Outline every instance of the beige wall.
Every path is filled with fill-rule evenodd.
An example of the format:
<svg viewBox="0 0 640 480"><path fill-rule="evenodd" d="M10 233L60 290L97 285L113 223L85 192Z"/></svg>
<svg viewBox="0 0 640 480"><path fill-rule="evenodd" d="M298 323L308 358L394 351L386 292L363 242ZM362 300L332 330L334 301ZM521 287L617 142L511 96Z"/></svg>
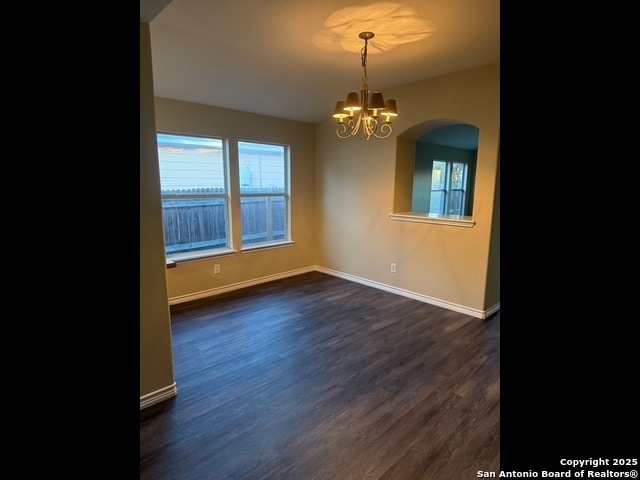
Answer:
<svg viewBox="0 0 640 480"><path fill-rule="evenodd" d="M170 315L168 304L162 218L162 208L160 200L159 172L154 113L154 102L149 25L141 23L140 28L140 259L140 396L152 395L156 392L169 388L174 384Z"/></svg>
<svg viewBox="0 0 640 480"><path fill-rule="evenodd" d="M498 251L491 249L492 219L494 215L499 134L499 64L383 90L385 98L397 98L399 117L394 123L394 137L430 120L435 123L456 120L479 127L478 155L473 215L474 228L395 221L388 218L395 205L410 205L410 180L405 177L399 179L396 192L396 173L410 171L406 164L396 164L396 152L409 152L405 158L413 158L411 142L405 138L377 139L365 140L362 135L345 140L335 136L335 125L330 119L317 126L317 172L316 229L318 233L317 264L353 277L373 282L466 309L483 312L499 303L499 277L497 268L489 268L490 250L492 262L499 264ZM389 273L390 262L397 263L397 273ZM499 225L493 233L499 234Z"/></svg>
<svg viewBox="0 0 640 480"><path fill-rule="evenodd" d="M238 140L260 141L290 145L291 191L291 233L294 244L275 248L240 252L228 255L179 263L177 267L167 271L169 297L176 303L214 294L231 286L243 285L247 282L280 276L293 272L312 269L315 263L316 236L314 231L315 201L315 126L311 124L160 98L156 98L155 105L157 130L166 132L207 135L227 138L229 142L229 153L231 157L237 155L235 144ZM237 249L240 244L239 224L235 221L233 230L234 244ZM230 162L230 176L237 179L238 172L235 162ZM220 264L221 274L214 274L214 264ZM239 212L232 211L233 218L239 218ZM231 181L232 194L236 185Z"/></svg>

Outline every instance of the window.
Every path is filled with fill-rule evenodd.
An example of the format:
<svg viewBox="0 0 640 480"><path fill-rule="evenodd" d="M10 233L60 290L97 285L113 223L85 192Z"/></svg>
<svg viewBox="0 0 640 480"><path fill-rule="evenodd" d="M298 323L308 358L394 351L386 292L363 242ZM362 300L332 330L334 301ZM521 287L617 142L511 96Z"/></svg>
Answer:
<svg viewBox="0 0 640 480"><path fill-rule="evenodd" d="M458 162L449 162L441 160L434 160L432 170L429 213L448 215L465 215L465 205L467 192L468 166L466 163Z"/></svg>
<svg viewBox="0 0 640 480"><path fill-rule="evenodd" d="M165 245L165 254L173 259L185 259L227 253L239 243L246 249L263 247L290 242L289 225L289 146L238 141L238 177L235 181L239 187L240 196L231 196L228 181L229 161L237 161L228 157L227 140L220 138L177 134L157 133ZM239 206L241 239L237 242L232 238L231 213Z"/></svg>
<svg viewBox="0 0 640 480"><path fill-rule="evenodd" d="M289 239L288 217L289 207L289 166L288 146L240 141L238 147L242 242L242 247L269 244Z"/></svg>
<svg viewBox="0 0 640 480"><path fill-rule="evenodd" d="M158 145L161 190L165 243L165 251L167 255L183 254L187 252L202 252L229 247L229 209L227 179L227 165L225 144L223 139L159 133L157 137Z"/></svg>

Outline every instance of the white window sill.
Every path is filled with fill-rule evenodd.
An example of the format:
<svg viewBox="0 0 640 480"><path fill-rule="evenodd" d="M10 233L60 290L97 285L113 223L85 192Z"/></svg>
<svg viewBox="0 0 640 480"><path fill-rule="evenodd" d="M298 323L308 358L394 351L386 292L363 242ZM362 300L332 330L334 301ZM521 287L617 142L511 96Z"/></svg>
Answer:
<svg viewBox="0 0 640 480"><path fill-rule="evenodd" d="M166 258L168 266L170 263L175 264L182 262L222 256L233 254L238 252L234 249L225 248L221 248L214 251L187 252L186 253L169 255Z"/></svg>
<svg viewBox="0 0 640 480"><path fill-rule="evenodd" d="M238 253L238 250L229 248L223 248L223 249L195 252L188 252L180 254L175 254L166 256L166 264L167 268L175 268L178 263L230 255ZM290 241L280 241L248 245L241 248L240 252L247 252L268 249L286 247L291 245L295 242L288 240Z"/></svg>
<svg viewBox="0 0 640 480"><path fill-rule="evenodd" d="M420 213L408 212L403 212L401 213L392 213L388 215L391 220L411 222L437 224L470 228L474 226L475 222L470 216L446 215Z"/></svg>
<svg viewBox="0 0 640 480"><path fill-rule="evenodd" d="M262 249L278 248L292 245L295 242L288 240L284 241L279 241L266 243L252 244L247 245L242 247L241 250L242 252L259 250Z"/></svg>

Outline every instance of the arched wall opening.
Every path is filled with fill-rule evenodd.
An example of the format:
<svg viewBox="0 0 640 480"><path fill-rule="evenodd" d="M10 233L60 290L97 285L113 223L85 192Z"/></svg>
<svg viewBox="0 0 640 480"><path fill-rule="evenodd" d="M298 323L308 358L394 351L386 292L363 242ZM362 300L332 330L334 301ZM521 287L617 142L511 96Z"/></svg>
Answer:
<svg viewBox="0 0 640 480"><path fill-rule="evenodd" d="M437 119L423 122L404 131L397 138L395 187L393 213L421 216L459 219L472 217L479 130L476 126L454 119Z"/></svg>

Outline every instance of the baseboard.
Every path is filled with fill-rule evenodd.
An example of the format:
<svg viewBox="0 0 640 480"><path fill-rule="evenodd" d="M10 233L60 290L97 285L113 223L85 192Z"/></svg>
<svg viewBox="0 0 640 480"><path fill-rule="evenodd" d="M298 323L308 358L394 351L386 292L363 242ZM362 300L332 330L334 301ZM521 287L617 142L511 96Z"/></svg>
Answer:
<svg viewBox="0 0 640 480"><path fill-rule="evenodd" d="M483 318L487 318L494 314L500 310L500 302L499 302L487 310L486 310Z"/></svg>
<svg viewBox="0 0 640 480"><path fill-rule="evenodd" d="M395 287L338 271L322 267L316 265L249 280L190 294L169 298L169 304L174 305L213 296L224 293L276 280L298 275L309 272L316 271L338 277L417 300L478 318L484 319L489 317L500 309L499 303L486 310L480 310L467 307Z"/></svg>
<svg viewBox="0 0 640 480"><path fill-rule="evenodd" d="M488 310L480 310L467 307L431 297L413 292L403 289L352 275L322 267L316 266L315 270L324 273L362 284L375 288L393 293L451 310L478 318L484 319L499 310L499 305L492 307L491 312Z"/></svg>
<svg viewBox="0 0 640 480"><path fill-rule="evenodd" d="M153 392L140 397L140 410L144 409L165 400L173 397L177 395L177 389L175 381L173 384Z"/></svg>
<svg viewBox="0 0 640 480"><path fill-rule="evenodd" d="M317 269L313 267L307 267L289 271L236 283L190 294L169 298L169 305L174 305L213 296L224 293L276 280L311 272Z"/></svg>

